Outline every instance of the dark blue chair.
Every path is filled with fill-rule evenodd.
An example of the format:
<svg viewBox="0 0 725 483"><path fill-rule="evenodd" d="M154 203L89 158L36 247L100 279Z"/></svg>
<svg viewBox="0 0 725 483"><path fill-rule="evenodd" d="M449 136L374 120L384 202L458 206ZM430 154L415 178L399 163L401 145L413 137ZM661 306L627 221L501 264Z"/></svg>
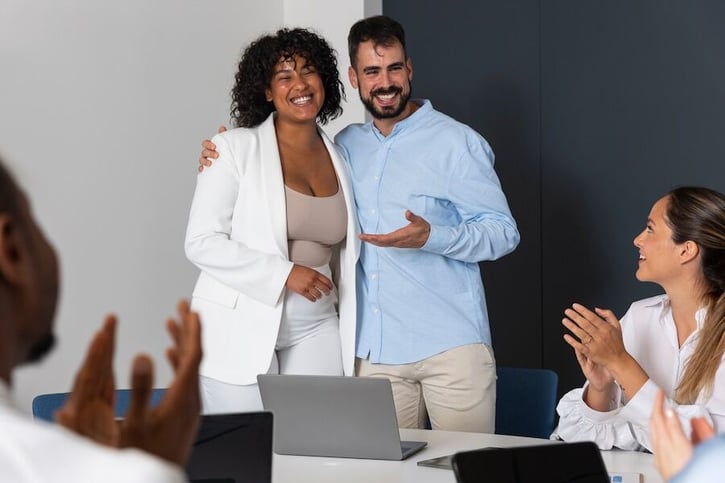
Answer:
<svg viewBox="0 0 725 483"><path fill-rule="evenodd" d="M496 411L495 428L495 433L500 434L544 438L548 439L554 428L555 408L557 401L557 395L558 375L553 370L528 368L497 367Z"/></svg>
<svg viewBox="0 0 725 483"><path fill-rule="evenodd" d="M34 418L51 422L54 422L54 413L64 405L70 393L65 393L52 393L39 395L34 398L32 402L32 413ZM131 393L131 389L121 389L116 390L115 411L115 415L120 418L124 416L128 407ZM157 388L152 390L151 401L151 407L156 406L164 396L165 388Z"/></svg>

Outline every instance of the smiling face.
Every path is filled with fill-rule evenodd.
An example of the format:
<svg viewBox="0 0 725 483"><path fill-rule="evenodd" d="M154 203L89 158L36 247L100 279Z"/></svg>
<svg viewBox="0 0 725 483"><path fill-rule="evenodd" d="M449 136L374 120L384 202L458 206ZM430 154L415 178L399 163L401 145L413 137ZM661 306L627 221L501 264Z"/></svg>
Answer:
<svg viewBox="0 0 725 483"><path fill-rule="evenodd" d="M277 112L278 120L285 122L315 122L325 100L325 93L322 80L315 67L302 56L297 55L287 58L283 58L276 64L268 87L265 92L267 100L273 103Z"/></svg>
<svg viewBox="0 0 725 483"><path fill-rule="evenodd" d="M652 208L648 218L646 227L634 240L634 244L639 250L639 264L636 276L638 280L655 282L663 286L667 284L681 273L680 269L684 244L676 244L672 238L673 232L666 220L666 212L669 198L665 197L657 201Z"/></svg>
<svg viewBox="0 0 725 483"><path fill-rule="evenodd" d="M371 40L359 43L356 58L356 65L350 67L348 72L352 86L357 89L361 100L374 119L379 120L391 120L396 122L404 118L409 114L406 109L411 95L411 82L413 74L412 63L406 56L403 46L397 40L388 45L376 44Z"/></svg>

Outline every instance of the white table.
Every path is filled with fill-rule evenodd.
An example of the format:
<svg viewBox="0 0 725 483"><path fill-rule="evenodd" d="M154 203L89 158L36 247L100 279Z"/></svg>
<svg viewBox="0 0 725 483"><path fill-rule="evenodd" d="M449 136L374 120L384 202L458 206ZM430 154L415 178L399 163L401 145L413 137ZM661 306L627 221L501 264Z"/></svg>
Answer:
<svg viewBox="0 0 725 483"><path fill-rule="evenodd" d="M459 451L479 448L488 446L505 447L544 444L551 444L549 440L478 433L402 429L400 433L403 440L427 441L428 445L425 449L404 461L390 461L292 456L275 454L273 460L273 483L336 483L340 482L353 483L455 483L455 476L451 470L422 467L417 466L417 461L434 457L452 454ZM603 451L602 456L609 473L631 472L644 474L643 483L663 483L655 468L652 455L644 453L624 451Z"/></svg>

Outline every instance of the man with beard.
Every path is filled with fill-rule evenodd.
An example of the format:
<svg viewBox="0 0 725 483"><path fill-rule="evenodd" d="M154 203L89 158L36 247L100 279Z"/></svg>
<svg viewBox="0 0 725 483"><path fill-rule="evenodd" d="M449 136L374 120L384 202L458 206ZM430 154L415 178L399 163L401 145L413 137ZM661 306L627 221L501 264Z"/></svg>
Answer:
<svg viewBox="0 0 725 483"><path fill-rule="evenodd" d="M179 303L179 323L170 319L166 325L175 343L167 352L176 374L161 402L153 409L148 408L154 378L152 363L148 356L140 355L134 360L132 371L132 396L128 413L122 423L115 421L113 403L115 389L112 366L116 319L110 315L92 341L68 402L56 415L57 421L65 427L33 421L12 406L10 389L13 371L17 366L39 359L54 346L53 321L58 295L58 263L56 254L32 216L28 201L0 160L0 430L0 480L17 483L54 481L93 482L178 482L187 481L181 467L186 461L198 426L200 403L198 383L198 368L201 357L199 321L186 302Z"/></svg>
<svg viewBox="0 0 725 483"><path fill-rule="evenodd" d="M392 385L400 427L423 428L428 416L433 429L494 432L496 375L485 296L478 262L497 259L516 249L520 236L493 166L494 154L485 139L469 127L435 110L429 100L411 100L412 61L406 55L404 28L388 16L374 16L359 21L351 27L348 38L350 60L349 79L372 118L372 122L351 125L338 134L335 140L343 149L350 168L357 211L363 234L357 281L358 309L356 355L357 375L389 378ZM204 139L199 169L211 165L211 160L218 157L213 143Z"/></svg>
<svg viewBox="0 0 725 483"><path fill-rule="evenodd" d="M352 26L348 38L350 60L349 77L373 121L349 126L335 138L349 161L363 242L358 269L358 302L357 375L391 379L400 427L423 427L427 414L434 429L493 432L495 407L495 368L485 297L478 262L496 259L516 249L520 237L493 166L493 153L487 142L471 128L435 110L429 100L411 100L412 64L406 53L404 29L398 22L384 15L363 19Z"/></svg>

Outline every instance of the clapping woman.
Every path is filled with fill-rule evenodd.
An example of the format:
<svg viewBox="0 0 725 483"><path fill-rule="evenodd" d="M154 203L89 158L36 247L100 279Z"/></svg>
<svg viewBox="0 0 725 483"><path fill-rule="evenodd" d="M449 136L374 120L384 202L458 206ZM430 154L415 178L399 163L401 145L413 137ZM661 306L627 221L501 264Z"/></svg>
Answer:
<svg viewBox="0 0 725 483"><path fill-rule="evenodd" d="M682 187L672 191L656 202L650 212L645 229L633 241L639 252L638 280L658 283L665 294L634 302L620 322L610 310L598 308L590 309L576 303L566 310L563 324L571 333L563 337L573 349L587 381L583 388L572 390L561 399L557 408L561 420L554 435L566 441L595 441L603 450L614 447L631 450L653 448L647 425L658 388L664 391L672 408L687 429L691 417L702 416L713 423L716 430L725 431L725 370L722 363L725 347L725 195L709 189L696 187Z"/></svg>

